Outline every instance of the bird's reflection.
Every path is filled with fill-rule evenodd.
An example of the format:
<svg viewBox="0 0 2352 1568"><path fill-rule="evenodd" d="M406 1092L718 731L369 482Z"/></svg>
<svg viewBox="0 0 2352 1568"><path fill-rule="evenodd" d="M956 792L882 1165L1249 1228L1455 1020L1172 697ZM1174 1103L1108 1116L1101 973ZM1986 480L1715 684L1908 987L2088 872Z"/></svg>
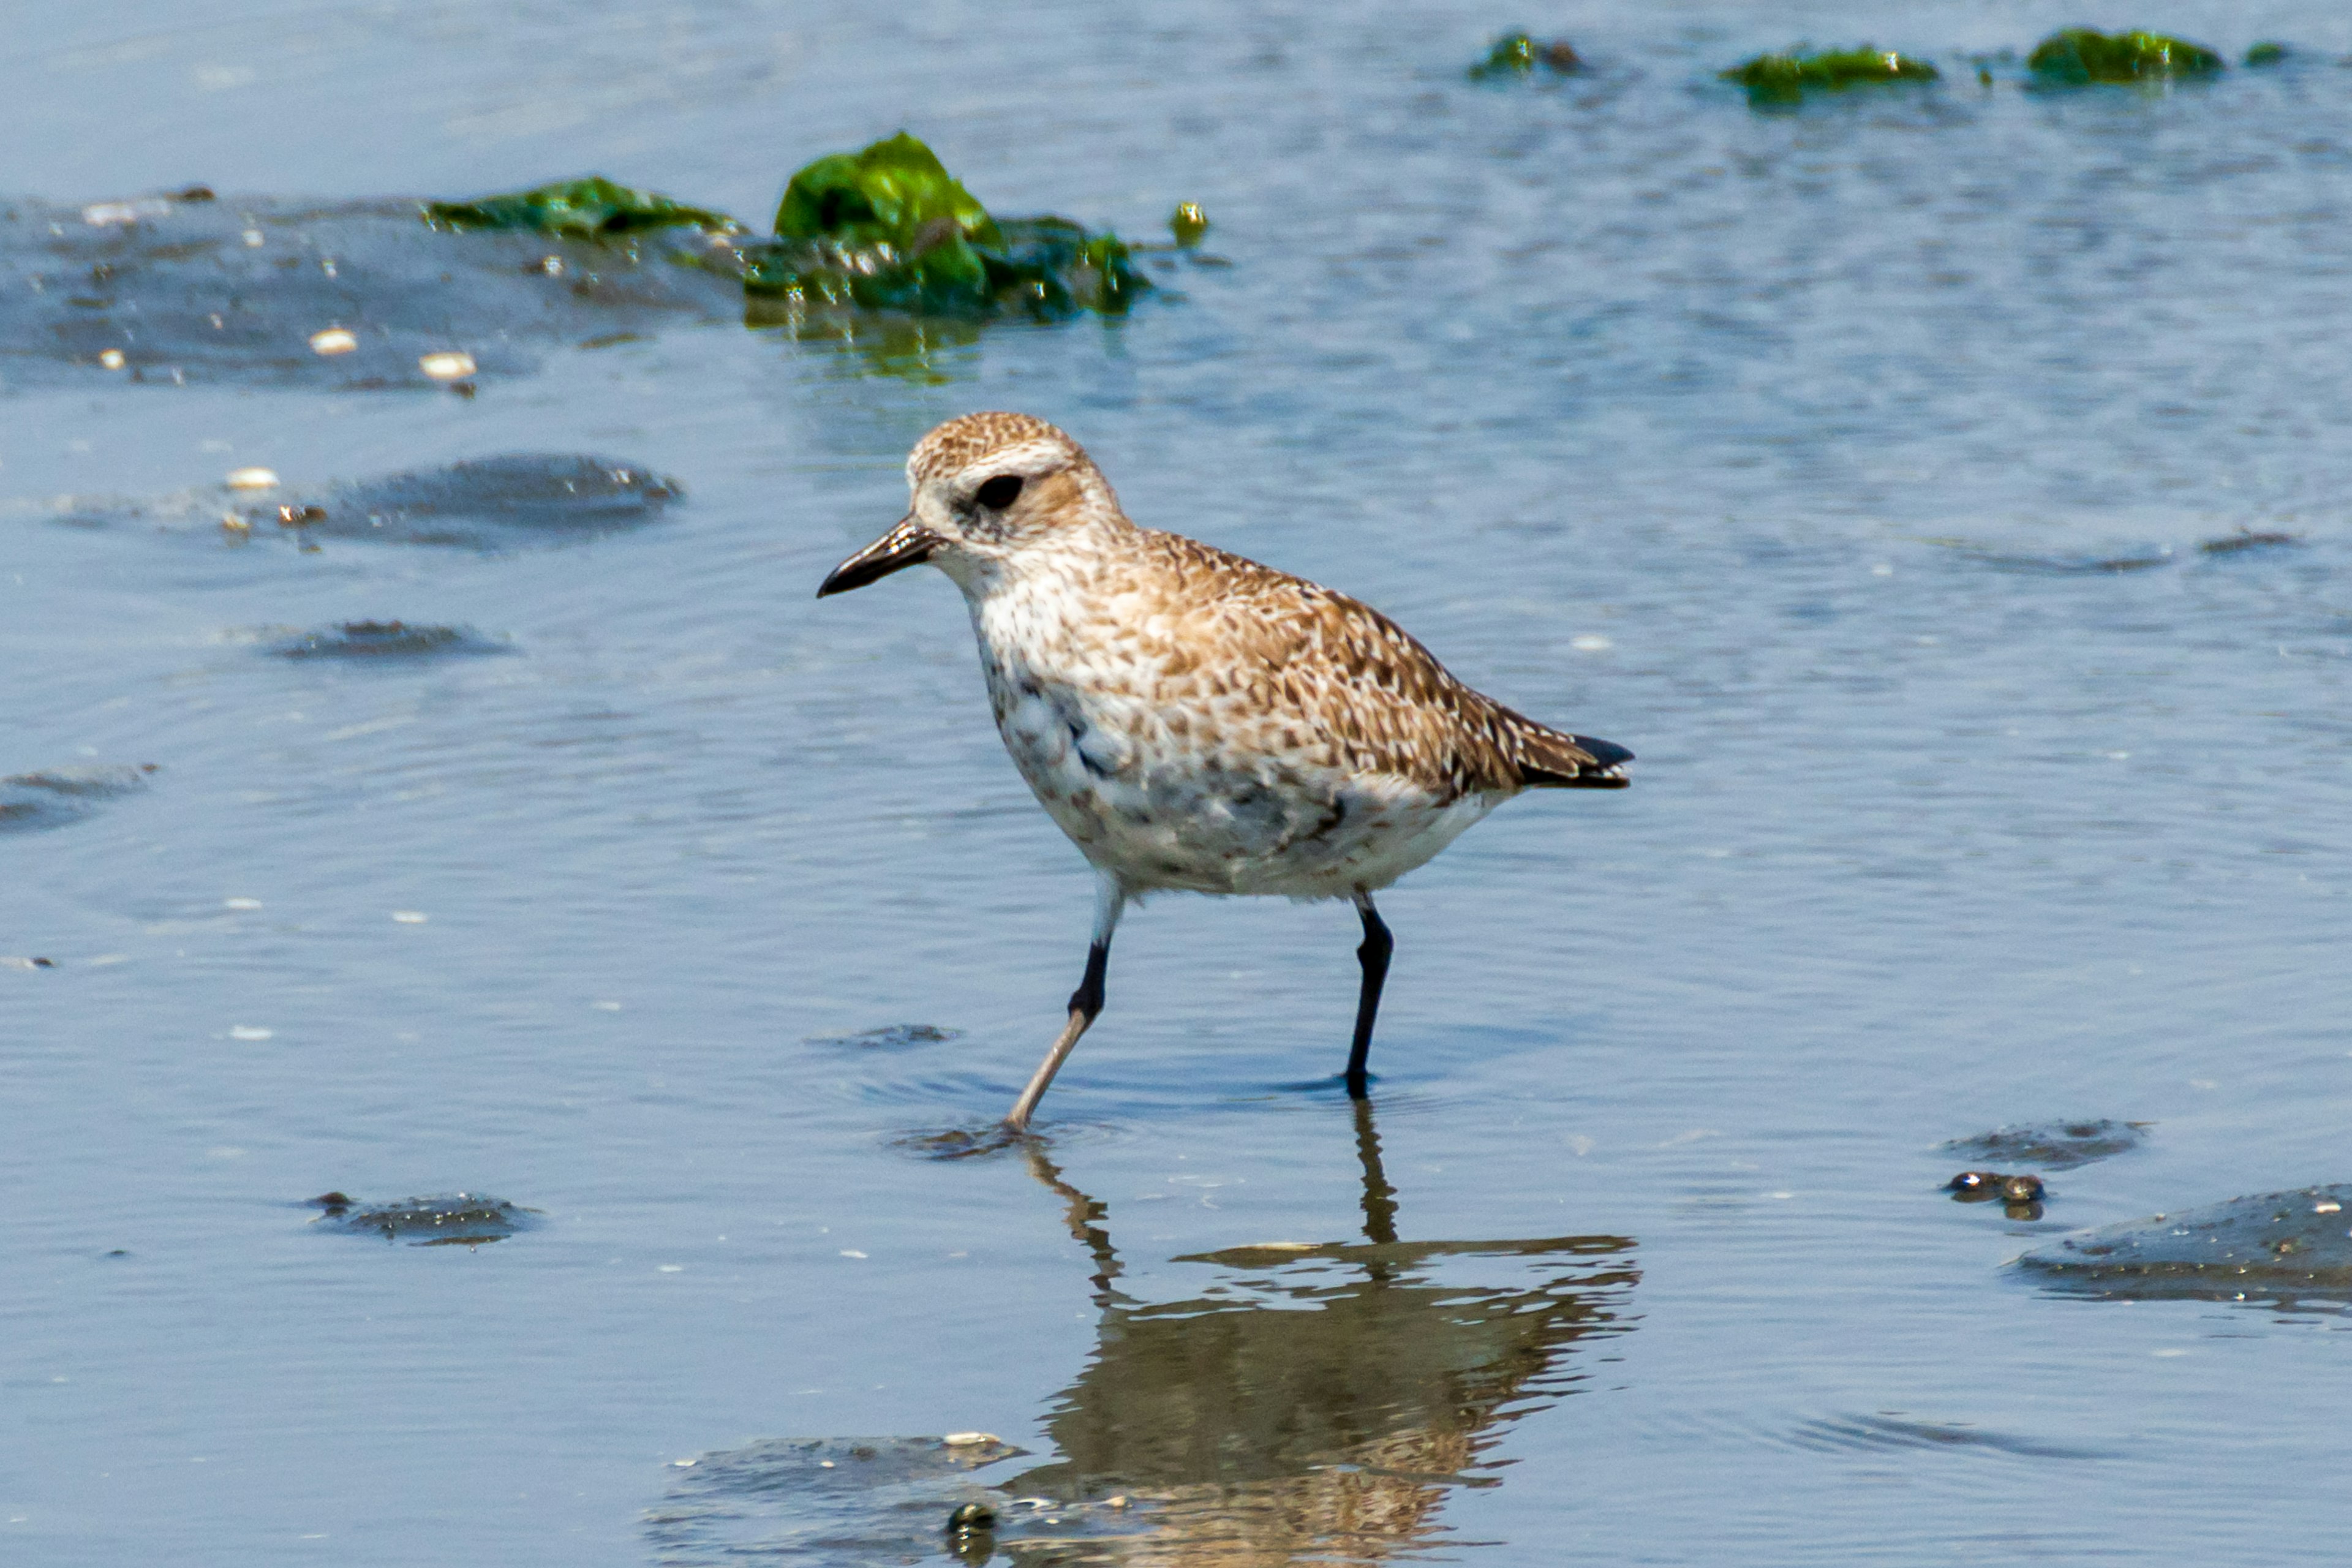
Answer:
<svg viewBox="0 0 2352 1568"><path fill-rule="evenodd" d="M1106 1205L1072 1186L1040 1147L1027 1151L1032 1173L1065 1201L1070 1230L1091 1252L1099 1318L1096 1355L1078 1380L1051 1401L1047 1428L1061 1457L1002 1484L1005 1491L1089 1505L1120 1495L1150 1507L1145 1532L1091 1540L1083 1560L1126 1563L1244 1564L1379 1561L1434 1544L1444 1534L1437 1515L1451 1488L1495 1483L1480 1464L1505 1426L1570 1391L1584 1375L1565 1361L1571 1345L1627 1330L1625 1299L1636 1279L1630 1238L1608 1236L1447 1242L1400 1241L1397 1192L1385 1176L1370 1104L1353 1106L1362 1173L1362 1242L1245 1247L1175 1259L1215 1267L1220 1275L1194 1300L1150 1303L1125 1292Z"/></svg>
<svg viewBox="0 0 2352 1568"><path fill-rule="evenodd" d="M1084 1373L1047 1402L1045 1426L1058 1457L989 1485L1021 1452L987 1436L779 1438L698 1458L646 1520L658 1562L667 1566L781 1559L846 1568L952 1558L971 1563L1253 1568L1297 1563L1370 1563L1421 1555L1445 1540L1441 1510L1454 1488L1497 1484L1489 1453L1507 1426L1573 1391L1587 1375L1570 1352L1629 1330L1633 1241L1614 1235L1481 1241L1403 1241L1397 1191L1385 1177L1370 1105L1353 1106L1362 1174L1362 1240L1242 1247L1173 1260L1209 1270L1194 1296L1171 1302L1144 1299L1126 1277L1108 1206L1073 1185L1037 1141L1023 1149L1031 1172L1062 1204L1070 1231L1091 1257L1097 1342ZM989 1527L943 1531L951 1515Z"/></svg>

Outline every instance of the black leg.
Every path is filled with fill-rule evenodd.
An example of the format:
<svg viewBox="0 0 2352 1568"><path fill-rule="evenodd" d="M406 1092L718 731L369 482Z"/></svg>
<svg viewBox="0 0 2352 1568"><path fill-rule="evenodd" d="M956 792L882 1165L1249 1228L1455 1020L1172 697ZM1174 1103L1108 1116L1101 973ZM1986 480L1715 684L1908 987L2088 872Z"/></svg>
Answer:
<svg viewBox="0 0 2352 1568"><path fill-rule="evenodd" d="M1361 1100L1367 1096L1369 1079L1367 1062L1381 995L1393 947L1391 935L1368 897L1360 893L1356 901L1362 921L1365 939L1357 951L1362 973L1360 1000L1349 1058L1344 1080L1349 1097Z"/></svg>
<svg viewBox="0 0 2352 1568"><path fill-rule="evenodd" d="M1105 1005L1108 942L1097 941L1091 944L1080 986L1072 994L1067 1005L1072 1014L1081 1015L1089 1026L1098 1015Z"/></svg>
<svg viewBox="0 0 2352 1568"><path fill-rule="evenodd" d="M1037 1104L1068 1054L1102 1010L1105 1003L1108 946L1126 899L1115 881L1106 878L1099 885L1096 925L1082 981L1070 998L1066 1024L1006 1119L1005 1127L1012 1134L1024 1135Z"/></svg>

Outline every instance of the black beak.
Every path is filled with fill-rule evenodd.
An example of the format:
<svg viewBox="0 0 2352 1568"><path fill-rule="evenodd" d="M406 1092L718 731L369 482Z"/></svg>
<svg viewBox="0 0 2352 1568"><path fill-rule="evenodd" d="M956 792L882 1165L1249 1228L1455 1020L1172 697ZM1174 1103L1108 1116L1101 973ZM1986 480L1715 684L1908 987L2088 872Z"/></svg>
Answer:
<svg viewBox="0 0 2352 1568"><path fill-rule="evenodd" d="M902 569L925 562L944 541L909 514L880 538L843 562L824 579L816 592L819 598L865 586Z"/></svg>

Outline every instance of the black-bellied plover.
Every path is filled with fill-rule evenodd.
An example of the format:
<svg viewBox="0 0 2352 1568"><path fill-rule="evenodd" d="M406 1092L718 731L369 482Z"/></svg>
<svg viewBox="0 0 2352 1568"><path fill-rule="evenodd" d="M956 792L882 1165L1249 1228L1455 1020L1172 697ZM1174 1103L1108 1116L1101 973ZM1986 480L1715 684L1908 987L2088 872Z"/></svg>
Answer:
<svg viewBox="0 0 2352 1568"><path fill-rule="evenodd" d="M1351 1097L1366 1094L1368 1050L1393 942L1371 895L1432 858L1499 804L1530 787L1622 788L1625 747L1544 727L1463 684L1393 622L1355 599L1193 541L1134 524L1086 451L1053 425L1016 413L978 413L947 422L926 436L908 459L911 510L893 529L832 571L818 596L856 589L919 562L940 567L967 599L997 726L1015 764L1045 809L1097 872L1092 945L1065 1026L1005 1121L1020 1133L1067 1055L1102 1009L1109 941L1127 901L1158 890L1351 900L1362 920L1361 986L1345 1083Z"/></svg>

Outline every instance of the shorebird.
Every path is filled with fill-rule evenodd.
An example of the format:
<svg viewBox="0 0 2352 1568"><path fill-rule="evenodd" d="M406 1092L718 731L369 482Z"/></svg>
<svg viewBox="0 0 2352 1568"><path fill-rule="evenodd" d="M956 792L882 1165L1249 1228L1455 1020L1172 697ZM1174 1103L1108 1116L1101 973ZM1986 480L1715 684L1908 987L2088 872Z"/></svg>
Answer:
<svg viewBox="0 0 2352 1568"><path fill-rule="evenodd" d="M965 595L997 728L1022 777L1097 873L1095 920L1085 969L1060 1033L1004 1122L1021 1135L1056 1072L1103 1008L1109 942L1127 902L1162 890L1350 900L1361 918L1360 990L1344 1085L1353 1099L1367 1095L1369 1047L1393 944L1372 895L1425 862L1498 805L1528 788L1623 788L1625 747L1545 727L1463 684L1395 623L1356 599L1204 544L1129 521L1105 477L1075 440L1045 421L1015 413L977 413L943 423L917 444L906 465L912 503L905 518L825 577L817 597L847 592L922 562L940 568Z"/></svg>

